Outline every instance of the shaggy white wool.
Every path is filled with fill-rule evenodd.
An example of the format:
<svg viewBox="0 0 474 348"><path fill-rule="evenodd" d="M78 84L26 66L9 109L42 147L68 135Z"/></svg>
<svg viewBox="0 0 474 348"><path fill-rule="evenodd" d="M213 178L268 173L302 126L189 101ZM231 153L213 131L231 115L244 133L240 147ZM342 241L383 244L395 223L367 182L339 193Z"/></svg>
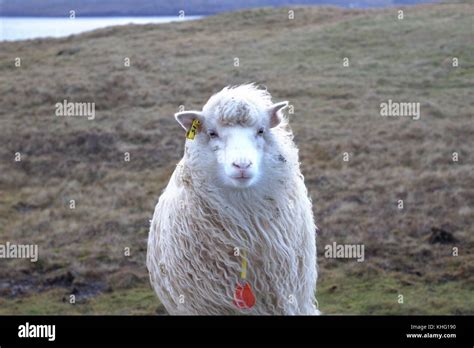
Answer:
<svg viewBox="0 0 474 348"><path fill-rule="evenodd" d="M311 205L300 169L297 149L294 143L292 134L285 119L281 124L267 132L262 166L264 170L258 184L248 189L221 188L215 184L217 179L208 170L215 160L201 151L206 135L197 136L195 140L187 140L184 157L177 166L155 209L149 234L147 264L150 274L151 283L160 299L170 314L214 315L225 314L252 314L273 315L318 314L315 304L315 296L317 276L315 227ZM232 88L227 88L212 97L202 110L207 119L221 122L226 125L251 124L257 122L262 110L271 106L271 95L251 84ZM239 279L242 263L242 253L237 255L235 247L245 251L248 262L247 278L256 297L256 305L250 309L239 309L233 304L234 292Z"/></svg>
<svg viewBox="0 0 474 348"><path fill-rule="evenodd" d="M219 93L211 97L204 107L203 112L210 118L218 121L223 125L233 126L239 124L239 125L250 126L254 125L260 117L260 111L271 106L271 96L268 91L256 88L254 84L247 84L234 87L226 87Z"/></svg>

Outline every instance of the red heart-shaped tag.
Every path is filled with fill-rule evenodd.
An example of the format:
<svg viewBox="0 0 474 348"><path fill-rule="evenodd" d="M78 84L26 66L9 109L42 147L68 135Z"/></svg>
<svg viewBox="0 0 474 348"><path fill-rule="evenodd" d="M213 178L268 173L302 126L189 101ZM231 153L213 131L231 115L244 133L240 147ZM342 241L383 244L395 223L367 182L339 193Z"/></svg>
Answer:
<svg viewBox="0 0 474 348"><path fill-rule="evenodd" d="M245 283L238 283L235 290L233 302L236 307L240 309L248 309L252 308L255 304L256 303L256 299L250 286L248 282L243 282Z"/></svg>

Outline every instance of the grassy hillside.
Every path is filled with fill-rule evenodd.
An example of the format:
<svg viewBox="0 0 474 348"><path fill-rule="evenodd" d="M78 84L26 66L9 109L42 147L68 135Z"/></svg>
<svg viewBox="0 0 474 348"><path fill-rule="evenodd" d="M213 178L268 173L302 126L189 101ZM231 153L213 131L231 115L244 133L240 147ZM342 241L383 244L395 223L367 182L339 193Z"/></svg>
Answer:
<svg viewBox="0 0 474 348"><path fill-rule="evenodd" d="M397 20L397 9L371 10L344 10L332 8L296 8L295 19L289 21L286 9L254 10L226 14L191 22L110 28L62 39L35 40L0 44L0 242L40 244L39 262L0 259L0 314L78 313L123 314L164 313L148 284L145 259L148 228L153 208L183 151L184 135L172 116L182 104L188 109L200 108L210 95L226 85L254 81L268 87L275 101L289 100L295 111L289 117L301 155L302 169L313 201L318 227L319 277L318 300L323 313L372 314L474 314L474 252L473 118L474 36L472 32L473 5L465 4L415 6L405 9L405 20ZM380 103L389 100L421 103L421 119L380 117ZM365 261L325 259L323 246L334 243L364 243ZM56 117L54 104L64 100L96 103L96 119ZM77 304L68 304L69 294L76 294ZM452 67L452 57L459 58L459 68ZM459 152L459 162L452 162L452 152ZM404 199L404 210L397 209L397 200ZM23 154L21 162L14 162L15 152ZM21 57L21 68L14 67L15 57ZM130 57L131 67L124 67L124 57ZM350 67L343 67L343 57L349 57ZM130 152L131 162L124 162L124 152ZM350 161L343 162L343 152L350 153ZM70 199L77 201L75 210L69 208ZM459 256L452 256L454 246L459 249ZM124 248L130 248L130 256L124 256ZM405 303L397 303L401 293Z"/></svg>

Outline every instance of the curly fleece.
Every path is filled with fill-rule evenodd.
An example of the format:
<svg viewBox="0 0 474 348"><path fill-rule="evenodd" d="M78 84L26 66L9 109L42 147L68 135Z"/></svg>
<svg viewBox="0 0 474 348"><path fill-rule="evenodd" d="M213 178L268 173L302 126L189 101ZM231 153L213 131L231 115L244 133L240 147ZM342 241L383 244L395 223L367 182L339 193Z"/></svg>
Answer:
<svg viewBox="0 0 474 348"><path fill-rule="evenodd" d="M162 303L170 314L201 315L221 315L244 314L267 315L301 315L320 314L315 305L315 296L317 276L316 253L316 233L311 204L300 168L297 148L285 118L282 123L269 131L262 165L264 173L258 184L248 189L219 188L207 170L213 159L204 158L200 149L206 135L197 136L195 141L187 141L184 156L177 166L155 209L149 235L147 261L151 283ZM248 260L247 280L250 284L256 297L256 305L250 309L239 309L233 304L234 292L239 280L243 254ZM248 110L261 109L261 105L271 105L269 94L249 84L242 89L252 98L244 98L236 101L248 100ZM214 96L208 101L219 104L233 89L226 89L224 94ZM211 111L207 109L209 117L213 117ZM239 97L239 90L233 94ZM228 117L225 122L231 123Z"/></svg>

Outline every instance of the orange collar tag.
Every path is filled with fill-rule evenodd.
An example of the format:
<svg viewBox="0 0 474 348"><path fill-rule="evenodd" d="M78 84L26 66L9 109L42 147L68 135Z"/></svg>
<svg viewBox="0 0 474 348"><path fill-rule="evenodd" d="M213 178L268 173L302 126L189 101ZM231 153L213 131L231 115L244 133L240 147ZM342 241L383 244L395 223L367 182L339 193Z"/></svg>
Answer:
<svg viewBox="0 0 474 348"><path fill-rule="evenodd" d="M256 299L254 294L249 283L246 279L247 275L247 261L246 254L244 251L242 254L242 267L241 271L240 280L237 284L234 294L234 298L233 302L236 307L240 309L249 309L253 307L256 303Z"/></svg>

